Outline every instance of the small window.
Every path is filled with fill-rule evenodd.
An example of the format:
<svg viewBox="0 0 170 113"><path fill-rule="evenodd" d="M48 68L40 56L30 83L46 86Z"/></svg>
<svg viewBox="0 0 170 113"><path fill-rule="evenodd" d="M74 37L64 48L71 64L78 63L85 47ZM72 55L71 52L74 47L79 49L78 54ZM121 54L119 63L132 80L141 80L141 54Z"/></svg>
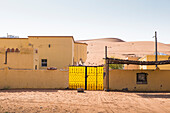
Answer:
<svg viewBox="0 0 170 113"><path fill-rule="evenodd" d="M41 62L41 66L43 67L47 67L47 59L42 59Z"/></svg>
<svg viewBox="0 0 170 113"><path fill-rule="evenodd" d="M137 73L137 84L147 84L147 75L149 74L145 73Z"/></svg>
<svg viewBox="0 0 170 113"><path fill-rule="evenodd" d="M38 50L36 48L35 53L38 53Z"/></svg>
<svg viewBox="0 0 170 113"><path fill-rule="evenodd" d="M37 70L37 65L35 65L35 70Z"/></svg>

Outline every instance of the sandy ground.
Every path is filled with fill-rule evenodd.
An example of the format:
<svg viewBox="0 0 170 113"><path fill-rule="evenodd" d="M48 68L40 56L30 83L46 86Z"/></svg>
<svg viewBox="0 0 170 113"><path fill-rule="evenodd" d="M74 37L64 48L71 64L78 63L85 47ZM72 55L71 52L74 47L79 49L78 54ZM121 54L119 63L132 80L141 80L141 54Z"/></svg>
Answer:
<svg viewBox="0 0 170 113"><path fill-rule="evenodd" d="M26 113L29 112L33 113L42 112L50 113L51 112L59 112L63 113L67 112L67 113L71 112L76 113L111 113L115 112L119 113L124 112L132 112L130 113L136 112L141 113L139 112L145 113L149 112L150 113L154 112L161 113L166 113L170 112L170 93L145 93L119 92L115 92L93 91L85 91L85 93L77 93L76 90L0 90L0 112L18 112L18 113L22 112Z"/></svg>
<svg viewBox="0 0 170 113"><path fill-rule="evenodd" d="M79 42L86 43L88 44L87 51L88 51L86 63L84 64L89 65L99 65L104 64L104 60L103 59L105 56L105 46L109 47L108 48L108 57L126 58L128 54L133 54L138 57L142 57L146 55L153 55L155 51L155 47L154 49L155 43L152 41L143 41L129 42L125 42L120 39L112 38L106 38L102 39L98 39L88 40L77 41ZM161 54L162 53L170 55L170 45L162 43L158 43L158 50Z"/></svg>

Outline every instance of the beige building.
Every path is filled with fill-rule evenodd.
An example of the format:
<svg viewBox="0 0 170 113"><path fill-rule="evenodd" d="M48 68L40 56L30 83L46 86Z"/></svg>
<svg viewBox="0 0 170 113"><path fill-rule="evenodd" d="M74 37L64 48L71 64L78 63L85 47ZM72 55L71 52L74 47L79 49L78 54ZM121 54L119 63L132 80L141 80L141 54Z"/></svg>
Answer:
<svg viewBox="0 0 170 113"><path fill-rule="evenodd" d="M83 63L86 61L87 55L87 44L83 43L76 43L74 40L73 36L28 36L28 38L0 38L0 68L8 67L12 69L47 69L47 67L51 67L62 68L75 64Z"/></svg>
<svg viewBox="0 0 170 113"><path fill-rule="evenodd" d="M124 69L132 70L135 69L146 69L144 70L149 69L156 69L155 65L134 65L130 64L130 65L125 64L124 67ZM126 58L129 60L140 61L155 61L155 55L147 55L141 58L139 57L130 57ZM166 60L170 60L170 56L168 55L158 55L158 61ZM158 65L159 69L164 70L170 70L170 64L166 64L168 65Z"/></svg>
<svg viewBox="0 0 170 113"><path fill-rule="evenodd" d="M155 61L155 55L148 55L144 57L138 60L142 61ZM158 55L158 61L166 60L170 60L170 56L168 55ZM156 68L155 65L140 65L140 69L155 69ZM168 65L158 65L159 69L164 70L170 70L170 64L166 64Z"/></svg>

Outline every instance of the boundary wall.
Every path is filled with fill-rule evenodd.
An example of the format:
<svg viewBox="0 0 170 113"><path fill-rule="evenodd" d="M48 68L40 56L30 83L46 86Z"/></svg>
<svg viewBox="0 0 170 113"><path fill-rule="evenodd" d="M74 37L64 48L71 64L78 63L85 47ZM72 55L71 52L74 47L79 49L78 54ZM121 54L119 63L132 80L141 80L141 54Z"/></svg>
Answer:
<svg viewBox="0 0 170 113"><path fill-rule="evenodd" d="M109 86L110 90L120 90L137 91L170 91L170 70L162 70L156 69L158 70L110 70L109 73ZM147 83L145 84L138 84L137 81L137 73L147 73Z"/></svg>
<svg viewBox="0 0 170 113"><path fill-rule="evenodd" d="M68 71L54 70L10 70L7 68L3 69L0 69L0 89L22 89L26 88L49 89L65 89L69 87L69 73ZM110 70L109 73L109 86L110 90L119 90L138 91L170 91L170 70ZM147 83L145 84L138 84L137 81L137 73L147 73ZM104 84L105 86L105 81Z"/></svg>
<svg viewBox="0 0 170 113"><path fill-rule="evenodd" d="M0 89L15 89L24 88L28 88L51 89L64 89L68 87L69 85L68 83L69 75L68 71L52 70L8 70L6 67L4 70L0 70Z"/></svg>

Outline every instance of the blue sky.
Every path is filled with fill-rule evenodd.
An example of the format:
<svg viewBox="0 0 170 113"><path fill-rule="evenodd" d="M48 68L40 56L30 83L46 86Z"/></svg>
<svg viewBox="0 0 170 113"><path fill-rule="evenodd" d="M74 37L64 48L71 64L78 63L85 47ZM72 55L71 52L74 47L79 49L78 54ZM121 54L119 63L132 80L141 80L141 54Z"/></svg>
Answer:
<svg viewBox="0 0 170 113"><path fill-rule="evenodd" d="M63 35L70 36L68 35L74 36L75 40L79 40L100 38L104 38L113 37L122 39L126 41L154 41L153 37L155 29L158 33L158 41L164 43L170 43L170 0L0 0L0 36L6 36L6 33L22 37L26 37L32 35L50 35L58 36Z"/></svg>

